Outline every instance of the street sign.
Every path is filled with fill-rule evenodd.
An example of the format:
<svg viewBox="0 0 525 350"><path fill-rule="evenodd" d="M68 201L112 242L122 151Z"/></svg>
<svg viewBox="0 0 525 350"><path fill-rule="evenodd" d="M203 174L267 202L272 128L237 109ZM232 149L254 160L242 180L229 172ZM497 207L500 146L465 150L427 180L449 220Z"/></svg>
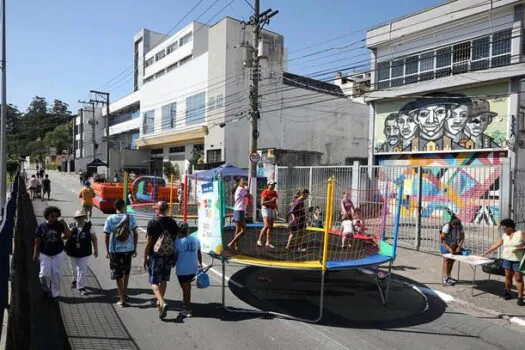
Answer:
<svg viewBox="0 0 525 350"><path fill-rule="evenodd" d="M251 161L253 163L258 163L261 159L260 154L258 152L254 152L249 155L250 162Z"/></svg>

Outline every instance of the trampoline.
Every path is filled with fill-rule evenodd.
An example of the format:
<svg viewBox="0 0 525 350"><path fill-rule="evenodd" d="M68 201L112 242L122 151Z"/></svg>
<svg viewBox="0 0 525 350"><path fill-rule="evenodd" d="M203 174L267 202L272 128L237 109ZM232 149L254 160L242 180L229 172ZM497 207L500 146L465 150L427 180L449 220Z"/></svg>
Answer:
<svg viewBox="0 0 525 350"><path fill-rule="evenodd" d="M202 186L202 192L199 192L198 206L199 228L196 233L200 238L202 251L222 263L222 304L225 309L234 312L255 312L280 316L308 322L317 322L322 318L323 312L324 286L327 270L366 269L367 274L372 275L379 292L382 304L386 306L390 286L392 265L396 257L398 234L403 188L403 179L397 185L397 200L395 204L395 222L392 232L388 234L385 222L386 210L386 202L389 198L387 190L384 196L384 205L381 206L383 214L370 223L376 227L376 234L367 235L357 234L350 236L344 244L340 231L332 226L335 216L334 209L335 178L329 178L326 190L326 206L324 228L307 227L292 235L289 240L289 225L275 224L272 233L272 243L274 248L257 245L258 235L263 226L262 224L248 224L246 233L237 242L237 247L232 254L225 254L223 248L231 239L235 229L233 225L224 225L226 206L219 193L223 193L221 178ZM226 285L225 274L226 263L232 263L269 268L307 270L317 270L321 272L320 281L319 314L315 319L300 319L274 312L255 310L240 310L227 307L225 296ZM386 274L378 269L380 265L387 266L388 270Z"/></svg>

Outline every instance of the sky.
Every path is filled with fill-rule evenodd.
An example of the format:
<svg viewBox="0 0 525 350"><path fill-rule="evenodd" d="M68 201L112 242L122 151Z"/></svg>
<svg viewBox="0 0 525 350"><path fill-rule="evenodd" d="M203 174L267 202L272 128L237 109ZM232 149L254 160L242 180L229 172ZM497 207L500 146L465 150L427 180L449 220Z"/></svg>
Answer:
<svg viewBox="0 0 525 350"><path fill-rule="evenodd" d="M253 10L249 5L253 0L79 0L7 0L7 101L24 111L34 96L44 96L51 102L55 99L63 100L70 105L73 112L79 107L78 99L89 99L89 89L109 91L112 101L132 92L133 36L143 28L164 33L170 32L175 33L193 20L213 24L225 16L229 16L247 21ZM363 45L366 29L443 2L445 0L261 0L261 11L270 8L280 11L267 28L284 36L289 55L289 72L313 76L320 70L344 67L362 66L370 57ZM185 15L200 2L191 15ZM308 57L305 56L319 51L323 53ZM182 20L179 26L173 27Z"/></svg>

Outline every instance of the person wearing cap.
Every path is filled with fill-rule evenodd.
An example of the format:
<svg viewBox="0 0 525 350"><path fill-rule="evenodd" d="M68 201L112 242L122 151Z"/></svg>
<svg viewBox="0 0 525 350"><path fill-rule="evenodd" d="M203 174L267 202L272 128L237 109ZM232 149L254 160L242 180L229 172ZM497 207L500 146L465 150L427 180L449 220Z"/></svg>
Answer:
<svg viewBox="0 0 525 350"><path fill-rule="evenodd" d="M91 222L86 222L87 213L83 210L77 210L74 215L75 222L71 229L71 237L66 241L65 248L66 254L69 256L73 275L72 288L76 288L81 295L86 295L85 280L89 259L91 255L98 258L98 251L97 238Z"/></svg>
<svg viewBox="0 0 525 350"><path fill-rule="evenodd" d="M164 298L167 287L167 283L170 279L172 264L175 258L174 254L169 256L158 254L155 250L156 245L162 234L167 231L171 237L172 243L172 247L179 233L178 223L169 216L169 205L164 201L159 201L153 207L156 212L156 217L148 222L147 229L147 240L144 255L143 268L148 271L150 285L157 300L156 304L159 312L160 319L164 319L168 310L168 306Z"/></svg>
<svg viewBox="0 0 525 350"><path fill-rule="evenodd" d="M263 247L263 238L266 233L266 239L265 248L276 248L271 244L272 231L275 219L276 219L278 210L278 206L277 202L278 198L278 194L275 190L276 181L270 180L267 184L267 188L261 194L261 200L262 214L264 225L259 235L257 243L259 247Z"/></svg>
<svg viewBox="0 0 525 350"><path fill-rule="evenodd" d="M86 180L84 183L84 187L80 190L79 197L81 200L81 205L87 216L87 220L90 221L92 217L93 199L95 197L95 193L91 187L90 182Z"/></svg>

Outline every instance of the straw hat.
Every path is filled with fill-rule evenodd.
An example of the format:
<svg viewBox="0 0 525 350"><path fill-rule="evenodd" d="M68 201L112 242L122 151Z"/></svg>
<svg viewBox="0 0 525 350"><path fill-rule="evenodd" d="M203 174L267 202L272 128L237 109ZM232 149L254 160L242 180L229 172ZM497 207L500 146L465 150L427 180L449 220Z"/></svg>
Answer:
<svg viewBox="0 0 525 350"><path fill-rule="evenodd" d="M76 219L77 218L82 217L86 217L87 215L85 211L83 210L76 210L76 211L73 217Z"/></svg>

